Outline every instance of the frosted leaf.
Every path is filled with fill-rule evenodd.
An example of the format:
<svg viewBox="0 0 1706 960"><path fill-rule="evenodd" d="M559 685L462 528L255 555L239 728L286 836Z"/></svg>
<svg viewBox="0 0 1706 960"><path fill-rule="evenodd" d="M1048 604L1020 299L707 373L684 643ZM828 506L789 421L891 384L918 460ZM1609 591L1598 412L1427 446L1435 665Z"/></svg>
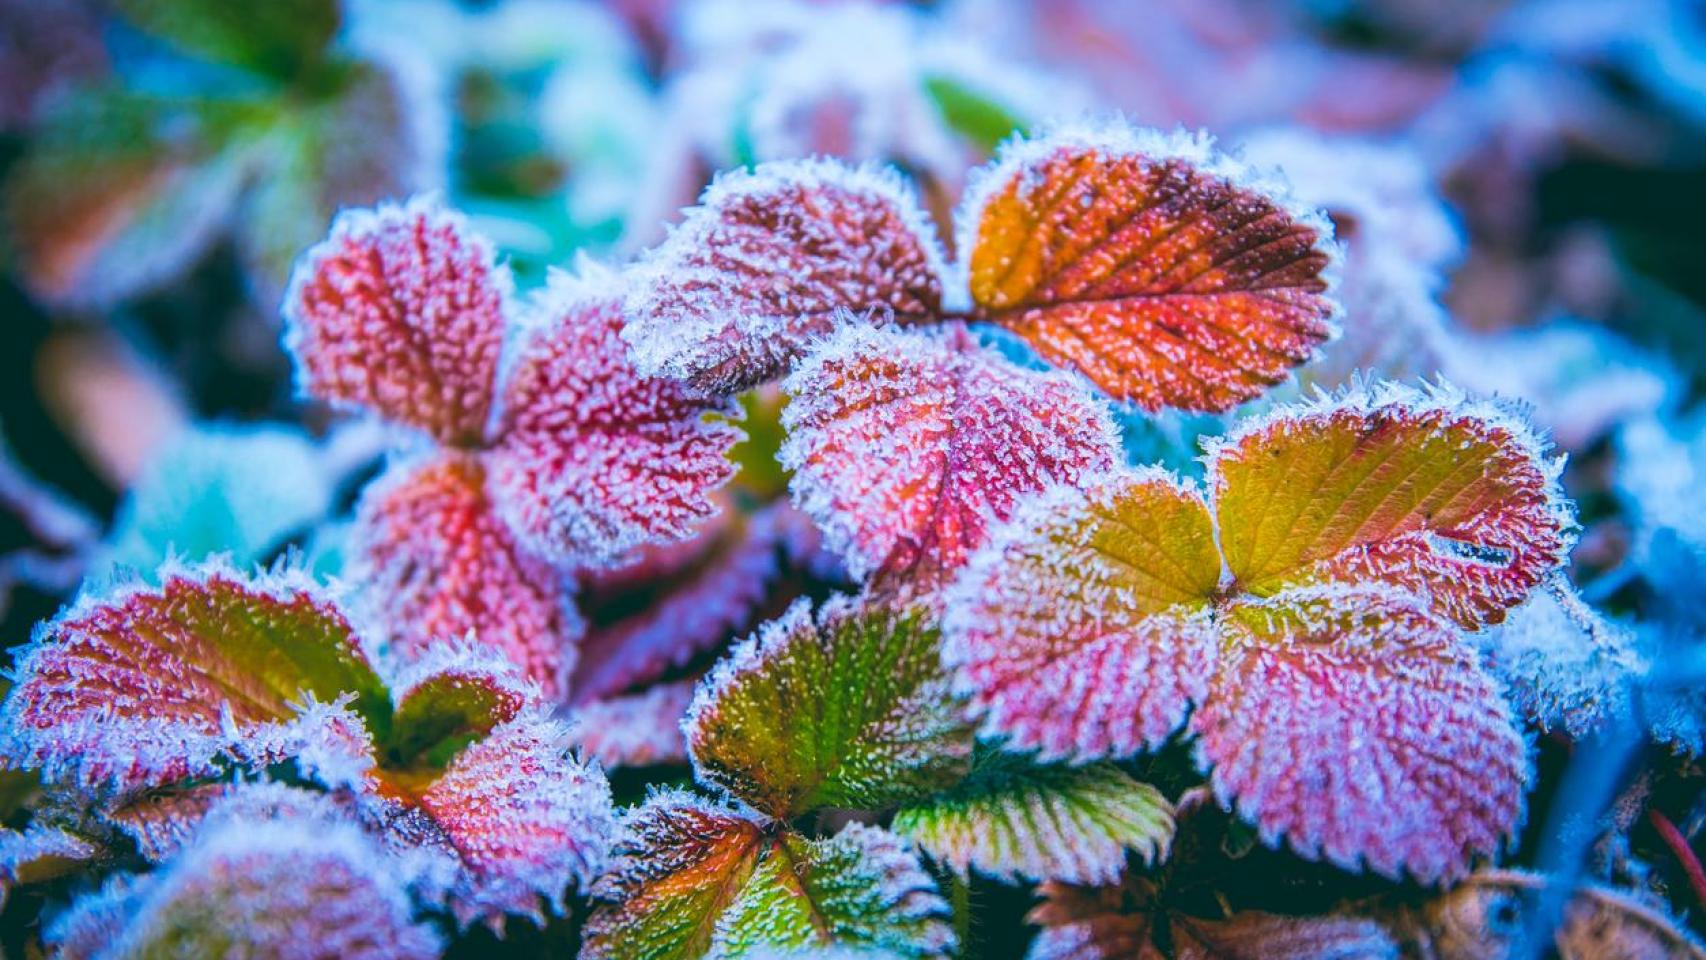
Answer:
<svg viewBox="0 0 1706 960"><path fill-rule="evenodd" d="M768 949L863 948L914 958L943 956L954 947L947 906L911 852L891 833L855 824L826 840L809 840L784 828L768 830L742 813L678 792L660 792L627 815L617 858L593 890L594 910L584 929L583 960L684 960L706 956L743 957Z"/></svg>
<svg viewBox="0 0 1706 960"><path fill-rule="evenodd" d="M286 339L303 393L349 406L369 408L394 420L422 428L444 443L471 446L484 439L504 333L506 298L512 285L507 272L496 266L491 246L433 197L420 197L403 206L386 204L372 210L348 210L338 216L329 238L305 254L297 266L285 299Z"/></svg>
<svg viewBox="0 0 1706 960"><path fill-rule="evenodd" d="M438 956L442 944L430 927L413 922L413 908L395 869L353 825L298 819L235 821L207 833L163 869L142 877L117 877L98 893L86 896L53 922L43 938L66 960L135 960L163 956L235 956L284 960L424 960Z"/></svg>
<svg viewBox="0 0 1706 960"><path fill-rule="evenodd" d="M1112 467L1118 455L1118 440L1106 408L1069 376L1025 371L980 348L969 334L957 327L937 335L854 327L844 330L805 360L783 385L792 399L783 416L790 435L781 449L782 464L796 471L792 486L795 502L816 520L856 578L878 571L886 578L909 581L926 593L949 578L984 540L989 523L1007 518L1020 496Z"/></svg>
<svg viewBox="0 0 1706 960"><path fill-rule="evenodd" d="M694 693L695 681L687 680L653 686L640 693L591 701L576 708L573 714L575 743L591 758L608 767L686 764L688 757L686 742L681 730L681 723Z"/></svg>
<svg viewBox="0 0 1706 960"><path fill-rule="evenodd" d="M538 700L538 689L521 678L516 668L501 652L468 644L439 647L411 667L392 687L396 710L384 744L388 766L399 771L441 769L465 747L488 736L498 726L515 719L526 706Z"/></svg>
<svg viewBox="0 0 1706 960"><path fill-rule="evenodd" d="M1525 743L1500 692L1455 630L1422 602L1384 586L1298 588L1271 598L1232 605L1219 618L1223 650L1208 696L1191 718L1197 756L1220 802L1256 825L1263 840L1273 846L1283 839L1302 856L1356 869L1362 864L1389 878L1405 872L1428 884L1463 876L1476 856L1493 856L1520 823L1529 773Z"/></svg>
<svg viewBox="0 0 1706 960"><path fill-rule="evenodd" d="M891 828L963 877L970 868L1010 882L1054 880L1087 884L1116 882L1125 867L1128 849L1150 863L1165 854L1173 835L1172 807L1155 787L1136 781L1110 762L1077 767L1037 765L1009 754L996 753L980 758L971 776L955 788L897 812Z"/></svg>
<svg viewBox="0 0 1706 960"><path fill-rule="evenodd" d="M583 703L627 691L689 664L695 657L755 628L768 613L779 612L792 594L797 594L818 547L816 532L808 519L783 501L748 514L728 506L702 528L692 541L646 548L629 567L589 574L581 592L581 606L596 623L603 604L620 610L633 606L634 597L645 598L645 607L607 624L590 627L573 681L573 703Z"/></svg>
<svg viewBox="0 0 1706 960"><path fill-rule="evenodd" d="M79 870L103 853L102 849L88 839L56 827L32 825L22 831L0 828L0 907L9 899L11 891L19 887L47 881Z"/></svg>
<svg viewBox="0 0 1706 960"><path fill-rule="evenodd" d="M668 379L646 379L634 370L620 336L624 323L617 290L608 277L555 275L536 303L507 372L497 447L490 453L494 500L523 543L538 554L561 562L605 563L648 541L685 539L715 508L708 495L734 475L727 453L742 434L729 420L739 417L735 406Z"/></svg>
<svg viewBox="0 0 1706 960"><path fill-rule="evenodd" d="M684 960L706 956L712 951L718 922L753 873L765 838L758 824L731 809L709 804L682 792L659 793L625 816L616 854L608 870L593 887L594 910L585 924L581 960Z"/></svg>
<svg viewBox="0 0 1706 960"><path fill-rule="evenodd" d="M1438 609L1466 628L1496 621L1564 562L1571 545L1572 510L1557 484L1562 461L1553 461L1517 409L1495 401L1471 400L1449 386L1419 390L1393 384L1357 385L1312 403L1278 408L1210 446L1206 461L1225 561L1242 589L1267 596L1289 584L1325 580L1386 582L1430 597Z"/></svg>
<svg viewBox="0 0 1706 960"><path fill-rule="evenodd" d="M712 390L733 393L785 373L813 341L861 314L880 322L933 322L942 303L942 256L915 199L893 172L850 168L831 160L764 163L751 172L722 173L667 239L643 259L630 280L626 337L641 373L667 375Z"/></svg>
<svg viewBox="0 0 1706 960"><path fill-rule="evenodd" d="M1166 911L1153 901L1153 891L1143 881L1129 880L1124 886L1085 887L1050 882L1041 888L1045 900L1027 918L1044 926L1028 953L1029 960L1397 960L1400 951L1388 932L1374 920L1346 915L1296 917L1244 910L1213 920ZM1164 925L1168 948L1164 953L1157 939Z"/></svg>
<svg viewBox="0 0 1706 960"><path fill-rule="evenodd" d="M968 189L957 220L972 299L983 315L1015 333L1053 363L1074 367L1111 396L1153 411L1166 407L1223 411L1280 382L1332 334L1336 306L1326 295L1326 273L1335 258L1330 226L1320 214L1294 205L1282 185L1215 151L1206 135L1164 135L1114 122L1095 127L1066 127L1029 141L1011 142Z"/></svg>
<svg viewBox="0 0 1706 960"><path fill-rule="evenodd" d="M879 602L834 597L813 614L808 600L797 601L788 612L730 651L701 684L682 724L697 775L780 821L820 808L879 809L922 797L959 779L968 767L972 740L941 664L938 632L922 609L895 610Z"/></svg>
<svg viewBox="0 0 1706 960"><path fill-rule="evenodd" d="M738 957L761 945L791 948L857 946L914 958L948 957L957 945L949 922L951 911L909 846L888 832L852 822L832 838L811 841L786 831L772 841L753 873L718 924L717 939L724 956Z"/></svg>
<svg viewBox="0 0 1706 960"><path fill-rule="evenodd" d="M329 795L273 782L196 784L163 788L132 797L103 815L105 819L122 829L136 844L138 852L153 864L168 860L190 845L205 824L306 817L332 821L343 815Z"/></svg>
<svg viewBox="0 0 1706 960"><path fill-rule="evenodd" d="M1420 908L1402 910L1387 920L1406 947L1406 955L1451 957L1466 960L1503 960L1516 948L1549 881L1546 876L1517 871L1485 870L1472 875ZM1706 947L1679 921L1614 890L1584 886L1575 891L1564 908L1562 920L1552 931L1546 952L1563 960L1699 960L1706 955Z"/></svg>
<svg viewBox="0 0 1706 960"><path fill-rule="evenodd" d="M539 902L561 915L570 890L586 890L606 865L615 822L609 789L602 772L569 755L569 732L564 725L533 712L525 712L461 751L420 797L420 808L432 819L460 860L462 871L448 892L451 911L463 925L482 919L499 931L506 913L544 921Z"/></svg>
<svg viewBox="0 0 1706 960"><path fill-rule="evenodd" d="M45 779L127 791L215 773L228 753L257 762L275 762L283 749L362 750L363 724L382 726L390 716L389 694L341 610L300 574L282 573L251 580L217 563L187 568L166 567L157 588L138 584L87 594L38 630L16 661L16 682L0 712L0 751L10 765L42 769Z"/></svg>
<svg viewBox="0 0 1706 960"><path fill-rule="evenodd" d="M319 460L319 450L302 431L281 425L251 426L198 425L176 436L152 455L119 506L103 559L107 565L149 572L172 556L198 561L225 552L239 565L263 561L290 536L319 520L331 506L334 478Z"/></svg>
<svg viewBox="0 0 1706 960"><path fill-rule="evenodd" d="M982 718L984 735L1009 738L1013 750L1039 750L1042 760L1121 757L1164 742L1182 723L1190 704L1204 696L1217 647L1207 605L1221 574L1210 518L1198 493L1158 470L1117 473L1088 485L1085 491L1062 486L1028 500L974 557L946 596L944 657Z"/></svg>
<svg viewBox="0 0 1706 960"><path fill-rule="evenodd" d="M1568 583L1560 580L1547 585L1522 606L1512 610L1502 624L1470 635L1483 654L1492 673L1503 681L1518 710L1543 730L1558 729L1576 739L1583 738L1629 710L1631 688L1647 670L1632 629L1606 619L1586 604Z"/></svg>
<svg viewBox="0 0 1706 960"><path fill-rule="evenodd" d="M572 605L566 576L524 549L492 507L481 462L471 456L454 454L398 463L364 491L351 546L348 578L360 585L373 622L386 628L392 651L407 663L472 634L476 642L504 651L551 699L562 695L583 626Z"/></svg>

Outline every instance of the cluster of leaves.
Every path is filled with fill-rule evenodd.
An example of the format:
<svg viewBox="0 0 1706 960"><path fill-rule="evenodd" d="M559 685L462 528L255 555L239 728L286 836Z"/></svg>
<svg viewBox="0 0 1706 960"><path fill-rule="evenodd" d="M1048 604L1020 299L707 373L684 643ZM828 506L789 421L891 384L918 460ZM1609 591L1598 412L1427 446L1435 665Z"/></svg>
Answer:
<svg viewBox="0 0 1706 960"><path fill-rule="evenodd" d="M720 177L663 243L620 272L585 263L522 299L487 243L432 197L346 213L299 263L285 299L286 337L304 394L379 416L396 428L398 454L363 494L350 549L348 604L298 571L248 578L221 566L161 570L156 582L93 592L40 629L5 703L3 757L65 793L56 813L5 839L10 882L95 864L124 869L47 930L67 955L119 956L262 943L313 928L326 955L430 956L446 933L437 916L494 926L586 892L582 957L684 958L836 949L887 957L944 957L962 948L969 878L1042 884L1033 957L1391 956L1492 927L1453 920L1530 877L1470 872L1498 856L1522 823L1533 770L1522 721L1588 717L1613 699L1598 686L1527 686L1537 659L1504 618L1545 596L1587 617L1562 577L1575 523L1547 446L1513 406L1452 389L1365 382L1256 414L1206 445L1201 484L1129 462L1108 400L1147 410L1225 411L1279 384L1333 335L1335 250L1325 218L1201 136L1160 135L1109 121L1008 143L971 181L951 225L933 225L898 173L822 160L777 162ZM1303 918L1187 903L1183 882L1211 807L1268 851L1449 892ZM601 772L565 752L570 732L549 714L574 706L585 745L611 760L687 760L699 787L658 789L618 815ZM794 602L693 680L694 666L800 586L780 566L814 567L819 535L857 592ZM1559 936L1641 922L1631 905L1588 897ZM1652 942L1696 950L1653 917ZM643 615L598 617L641 596Z"/></svg>

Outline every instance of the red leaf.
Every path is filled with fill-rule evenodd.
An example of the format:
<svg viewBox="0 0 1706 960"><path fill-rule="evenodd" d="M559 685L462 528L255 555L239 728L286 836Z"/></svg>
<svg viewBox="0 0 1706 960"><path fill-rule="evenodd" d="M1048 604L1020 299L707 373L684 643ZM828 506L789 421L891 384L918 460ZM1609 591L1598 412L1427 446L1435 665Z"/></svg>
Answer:
<svg viewBox="0 0 1706 960"><path fill-rule="evenodd" d="M861 579L876 570L931 590L960 567L984 539L988 525L1009 515L1018 496L1110 468L1118 459L1119 441L1106 408L1068 376L1023 371L981 348L961 327L931 335L851 326L813 353L784 384L792 399L783 415L790 434L781 451L782 463L795 470L794 499L823 528L830 546L844 555L850 572Z"/></svg>
<svg viewBox="0 0 1706 960"><path fill-rule="evenodd" d="M738 407L671 380L644 378L634 370L621 337L623 318L614 280L601 276L577 278L558 273L537 301L506 380L498 444L490 455L494 496L504 517L533 552L560 562L608 563L644 543L685 538L716 509L708 495L734 475L727 453L743 434L731 422L739 417Z"/></svg>
<svg viewBox="0 0 1706 960"><path fill-rule="evenodd" d="M1520 822L1528 774L1526 747L1502 694L1452 627L1416 599L1382 586L1296 588L1273 598L1230 606L1219 619L1224 653L1206 699L1191 719L1199 757L1221 802L1255 823L1268 844L1284 838L1298 853L1353 869L1360 863L1394 878L1403 870L1427 883L1463 876L1476 855L1493 855Z"/></svg>
<svg viewBox="0 0 1706 960"><path fill-rule="evenodd" d="M1166 407L1216 411L1229 408L1280 382L1332 333L1333 304L1323 275L1334 258L1330 227L1320 214L1292 207L1282 188L1214 150L1205 136L1161 135L1116 123L1094 128L1071 128L1008 146L968 193L958 220L973 302L993 321L1016 333L1052 363L1075 367L1111 396L1154 410Z"/></svg>
<svg viewBox="0 0 1706 960"><path fill-rule="evenodd" d="M495 265L490 245L467 228L463 220L431 198L416 198L405 206L383 205L374 210L347 210L336 219L330 237L307 253L295 270L285 302L286 342L295 359L303 392L346 405L369 408L389 418L427 430L444 443L472 446L484 439L504 333L504 304L510 288L509 275Z"/></svg>
<svg viewBox="0 0 1706 960"><path fill-rule="evenodd" d="M419 462L399 463L364 492L353 543L350 578L360 585L374 622L388 629L393 650L407 663L472 634L476 641L503 651L552 699L563 694L582 628L563 575L522 548L492 508L481 463L471 455L451 454Z"/></svg>
<svg viewBox="0 0 1706 960"><path fill-rule="evenodd" d="M631 322L625 333L642 373L670 375L710 390L733 393L785 373L813 341L836 328L849 316L869 314L877 321L934 321L941 306L942 255L911 191L892 172L850 167L828 160L764 163L753 171L722 174L681 224L636 270L628 305Z"/></svg>

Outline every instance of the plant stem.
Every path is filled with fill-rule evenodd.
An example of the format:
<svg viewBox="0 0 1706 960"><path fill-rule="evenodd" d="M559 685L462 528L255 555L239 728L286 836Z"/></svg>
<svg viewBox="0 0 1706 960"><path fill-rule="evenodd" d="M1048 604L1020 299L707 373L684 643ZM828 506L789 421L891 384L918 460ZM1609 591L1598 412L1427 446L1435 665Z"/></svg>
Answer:
<svg viewBox="0 0 1706 960"><path fill-rule="evenodd" d="M971 900L969 879L949 870L949 888L954 930L961 955L968 955L972 924Z"/></svg>
<svg viewBox="0 0 1706 960"><path fill-rule="evenodd" d="M1688 879L1697 903L1706 907L1706 872L1687 839L1669 818L1654 807L1648 811L1648 819L1679 861Z"/></svg>

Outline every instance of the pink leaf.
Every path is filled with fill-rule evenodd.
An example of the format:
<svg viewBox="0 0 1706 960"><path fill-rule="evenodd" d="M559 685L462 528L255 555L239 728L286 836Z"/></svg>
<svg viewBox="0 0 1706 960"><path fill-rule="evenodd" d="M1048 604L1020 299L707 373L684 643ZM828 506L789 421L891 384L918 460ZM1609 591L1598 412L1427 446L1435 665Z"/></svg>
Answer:
<svg viewBox="0 0 1706 960"><path fill-rule="evenodd" d="M712 390L735 392L785 373L812 341L841 325L848 316L868 314L878 321L933 322L941 306L943 257L916 200L895 173L816 160L767 163L750 172L727 173L719 177L675 231L640 264L627 302L632 321L624 334L643 373L668 375Z"/></svg>
<svg viewBox="0 0 1706 960"><path fill-rule="evenodd" d="M984 735L1007 738L1016 750L1039 750L1043 759L1121 757L1162 743L1182 724L1190 704L1205 695L1217 647L1207 604L1221 573L1209 517L1198 493L1159 471L1114 474L1081 490L1065 485L1026 501L970 562L946 596L944 660L959 671L959 683L983 717Z"/></svg>
<svg viewBox="0 0 1706 960"><path fill-rule="evenodd" d="M444 834L464 868L449 892L451 910L463 925L481 918L499 928L504 914L520 914L541 920L540 899L560 914L570 888L585 889L603 869L615 823L610 794L603 774L568 755L569 732L559 722L526 712L462 751L420 799L421 807Z"/></svg>
<svg viewBox="0 0 1706 960"><path fill-rule="evenodd" d="M481 462L470 455L451 455L397 465L364 492L353 543L350 577L361 586L374 622L387 627L393 651L407 663L472 634L476 642L502 650L552 699L562 694L582 628L563 575L522 548L492 507Z"/></svg>
<svg viewBox="0 0 1706 960"><path fill-rule="evenodd" d="M1283 838L1302 855L1353 868L1361 861L1385 876L1407 872L1428 884L1462 876L1476 855L1493 855L1521 820L1528 771L1525 745L1502 695L1449 623L1409 596L1381 586L1298 588L1272 598L1230 606L1219 619L1224 652L1209 693L1189 724L1199 738L1197 753L1221 802L1255 823L1270 845Z"/></svg>
<svg viewBox="0 0 1706 960"><path fill-rule="evenodd" d="M822 526L831 547L844 554L851 573L861 578L879 570L931 590L959 568L984 539L989 523L1007 518L1019 496L1109 468L1117 461L1119 442L1106 408L1071 378L1023 371L983 349L960 327L936 335L851 326L813 353L784 384L792 399L783 416L790 434L781 451L782 463L797 471L793 483L794 500Z"/></svg>
<svg viewBox="0 0 1706 960"><path fill-rule="evenodd" d="M696 681L690 679L652 686L641 693L598 700L580 706L573 712L575 742L592 758L608 767L687 763L687 746L681 727L687 708L693 697Z"/></svg>
<svg viewBox="0 0 1706 960"><path fill-rule="evenodd" d="M491 456L494 496L502 514L530 550L556 561L609 562L650 541L685 539L715 508L708 495L734 475L727 453L740 438L737 407L670 380L645 378L635 371L620 335L624 324L618 290L610 277L556 275L536 303L505 383L499 441Z"/></svg>
<svg viewBox="0 0 1706 960"><path fill-rule="evenodd" d="M207 832L163 870L139 877L119 876L98 893L86 896L52 923L44 938L64 960L153 956L289 958L293 960L426 960L438 956L442 945L433 929L413 920L413 908L396 870L353 825L302 818L233 820Z"/></svg>
<svg viewBox="0 0 1706 960"><path fill-rule="evenodd" d="M304 393L346 405L367 407L389 418L424 429L444 443L472 446L484 438L504 332L504 303L511 284L507 272L495 266L491 245L471 232L459 215L446 210L435 197L419 197L404 206L383 205L373 210L346 210L335 222L330 237L307 253L295 270L285 302L287 345L295 358Z"/></svg>

